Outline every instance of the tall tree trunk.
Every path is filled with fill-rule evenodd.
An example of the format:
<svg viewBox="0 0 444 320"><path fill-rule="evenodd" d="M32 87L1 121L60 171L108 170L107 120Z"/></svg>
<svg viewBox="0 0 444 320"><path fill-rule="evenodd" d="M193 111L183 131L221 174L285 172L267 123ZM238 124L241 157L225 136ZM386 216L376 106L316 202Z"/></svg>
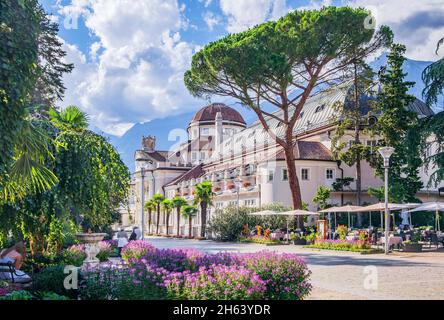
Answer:
<svg viewBox="0 0 444 320"><path fill-rule="evenodd" d="M354 131L355 139L355 144L361 144L360 137L360 122L361 114L359 96L359 86L357 65L355 62L354 67L354 88L355 110L355 133ZM359 152L356 155L356 200L357 206L361 205L362 184L361 163L361 156ZM363 223L362 213L358 213L357 218L358 218L357 223L358 226L361 227Z"/></svg>
<svg viewBox="0 0 444 320"><path fill-rule="evenodd" d="M177 237L181 236L180 235L180 213L181 209L179 206L177 209Z"/></svg>
<svg viewBox="0 0 444 320"><path fill-rule="evenodd" d="M159 229L160 217L160 204L158 204L157 210L157 214L156 229L156 235L160 234L159 233Z"/></svg>
<svg viewBox="0 0 444 320"><path fill-rule="evenodd" d="M190 214L189 219L189 238L192 238L192 217Z"/></svg>
<svg viewBox="0 0 444 320"><path fill-rule="evenodd" d="M207 209L207 203L205 202L201 202L201 238L205 238L206 234L206 227Z"/></svg>
<svg viewBox="0 0 444 320"><path fill-rule="evenodd" d="M148 234L151 234L151 230L152 218L152 210L148 210Z"/></svg>
<svg viewBox="0 0 444 320"><path fill-rule="evenodd" d="M302 209L302 203L300 187L299 180L298 180L294 154L293 149L293 142L291 138L292 148L283 148L286 156L286 161L288 173L288 180L291 193L292 197L293 207L295 209ZM303 221L300 215L297 219L297 227L300 228L302 227Z"/></svg>

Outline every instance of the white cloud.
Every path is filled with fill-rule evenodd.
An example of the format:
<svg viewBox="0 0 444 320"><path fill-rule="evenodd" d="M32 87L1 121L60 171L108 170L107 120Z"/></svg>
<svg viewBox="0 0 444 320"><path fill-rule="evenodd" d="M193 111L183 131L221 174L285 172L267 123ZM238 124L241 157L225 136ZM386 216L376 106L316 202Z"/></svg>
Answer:
<svg viewBox="0 0 444 320"><path fill-rule="evenodd" d="M65 45L68 53L67 60L74 62L76 67L72 74L67 76L65 81L68 91L63 105L76 103L90 114L92 124L109 133L120 135L132 124L170 115L176 112L185 112L196 108L196 102L188 93L183 83L183 73L189 66L192 55L196 47L181 40L179 32L183 26L180 7L176 0L152 0L148 1L120 0L73 0L71 5L60 8L63 14L79 13L85 20L85 24L91 33L100 40L91 45L89 54L91 58L89 62L76 46Z"/></svg>
<svg viewBox="0 0 444 320"><path fill-rule="evenodd" d="M395 41L405 44L407 48L407 56L412 59L423 60L436 60L437 56L434 54L437 41L444 36L444 6L442 0L409 0L408 3L404 0L393 0L389 1L381 0L353 0L349 2L353 6L365 7L372 11L379 25L385 24L391 27L395 36Z"/></svg>
<svg viewBox="0 0 444 320"><path fill-rule="evenodd" d="M209 31L212 31L217 24L218 26L221 22L221 18L213 13L214 12L207 11L203 16L203 18L209 29Z"/></svg>
<svg viewBox="0 0 444 320"><path fill-rule="evenodd" d="M258 24L262 23L268 20L275 20L289 11L285 0L220 0L220 7L222 11L227 17L228 21L226 30L232 33L243 31Z"/></svg>

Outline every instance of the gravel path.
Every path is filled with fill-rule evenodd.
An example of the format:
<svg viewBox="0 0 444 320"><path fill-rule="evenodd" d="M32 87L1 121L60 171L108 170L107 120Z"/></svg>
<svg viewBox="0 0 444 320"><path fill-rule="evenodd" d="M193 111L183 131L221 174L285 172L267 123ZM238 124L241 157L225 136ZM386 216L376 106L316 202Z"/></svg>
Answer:
<svg viewBox="0 0 444 320"><path fill-rule="evenodd" d="M227 243L221 243L210 241L201 241L151 237L147 239L155 246L159 248L193 248L211 253L223 251L230 252L256 252L262 250L270 250L280 252L296 253L305 259L309 268L312 272L311 281L314 287L310 299L358 300L367 299L444 299L444 251L427 252L414 254L402 253L395 253L388 256L381 254L363 255L354 253L306 249L294 245L267 246L255 244Z"/></svg>

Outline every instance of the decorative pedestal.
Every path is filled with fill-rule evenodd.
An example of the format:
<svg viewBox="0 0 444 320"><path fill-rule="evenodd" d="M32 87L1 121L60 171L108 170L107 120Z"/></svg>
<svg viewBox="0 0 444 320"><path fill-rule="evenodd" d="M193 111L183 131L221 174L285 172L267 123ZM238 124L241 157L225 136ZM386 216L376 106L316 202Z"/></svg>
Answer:
<svg viewBox="0 0 444 320"><path fill-rule="evenodd" d="M83 244L85 244L85 251L87 255L87 257L84 262L85 266L93 264L96 264L100 262L96 257L100 250L98 246L98 243L103 240L103 238L108 234L102 233L85 233L83 234L76 234L76 238Z"/></svg>

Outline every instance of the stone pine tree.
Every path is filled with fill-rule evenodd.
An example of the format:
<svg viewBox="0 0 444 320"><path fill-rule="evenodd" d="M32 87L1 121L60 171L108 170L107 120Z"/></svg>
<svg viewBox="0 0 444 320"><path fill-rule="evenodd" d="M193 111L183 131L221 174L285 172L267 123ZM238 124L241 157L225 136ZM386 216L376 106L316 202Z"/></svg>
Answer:
<svg viewBox="0 0 444 320"><path fill-rule="evenodd" d="M415 195L417 191L421 189L422 183L418 175L419 167L423 164L420 155L420 137L417 133L418 129L418 117L416 113L409 110L409 106L416 98L407 92L415 84L412 82L405 81L405 74L402 67L405 60L404 54L406 49L403 45L397 44L392 44L388 58L386 71L380 74L380 80L381 88L376 101L373 106L375 112L379 114L377 124L372 128L374 135L379 137L379 146L390 146L395 148L395 153L391 156L390 166L389 183L390 189L389 191L391 199L398 202L412 202L416 200ZM376 170L377 175L383 180L384 174L382 159L378 153L374 153L371 163Z"/></svg>
<svg viewBox="0 0 444 320"><path fill-rule="evenodd" d="M421 131L422 141L421 145L423 148L426 168L431 172L428 184L429 187L433 186L436 187L444 180L444 111L442 111L422 121ZM444 59L443 57L426 68L423 73L423 79L425 86L423 93L424 98L429 106L435 106L438 102L438 97L444 93ZM444 37L438 43L436 53L438 54L440 46L444 45ZM436 151L431 154L425 152L434 146Z"/></svg>
<svg viewBox="0 0 444 320"><path fill-rule="evenodd" d="M345 104L338 104L334 107L339 111L340 116L332 142L333 155L336 159L345 163L349 166L355 166L356 198L356 204L361 206L362 190L362 171L361 166L363 160L368 160L371 151L370 147L364 144L361 138L362 131L368 127L369 111L369 103L368 99L371 94L371 90L374 74L370 67L362 61L355 61L351 71L352 75L351 88L350 86ZM362 226L362 214L358 214L358 226Z"/></svg>
<svg viewBox="0 0 444 320"><path fill-rule="evenodd" d="M204 98L213 95L230 97L254 112L268 135L285 153L293 207L300 210L302 203L299 181L296 173L294 149L296 141L294 133L295 126L308 99L313 95L323 90L327 86L344 81L343 75L353 66L353 60L362 59L391 42L392 35L389 27L382 27L378 30L368 28L366 22L371 13L364 9L355 9L348 7L325 7L319 10L294 11L276 21L271 21L240 33L230 35L209 44L193 56L191 68L185 74L184 80L187 88L195 96ZM279 129L283 133L277 134L275 129L271 127L269 120L277 121ZM278 112L268 112L270 106L274 107Z"/></svg>

